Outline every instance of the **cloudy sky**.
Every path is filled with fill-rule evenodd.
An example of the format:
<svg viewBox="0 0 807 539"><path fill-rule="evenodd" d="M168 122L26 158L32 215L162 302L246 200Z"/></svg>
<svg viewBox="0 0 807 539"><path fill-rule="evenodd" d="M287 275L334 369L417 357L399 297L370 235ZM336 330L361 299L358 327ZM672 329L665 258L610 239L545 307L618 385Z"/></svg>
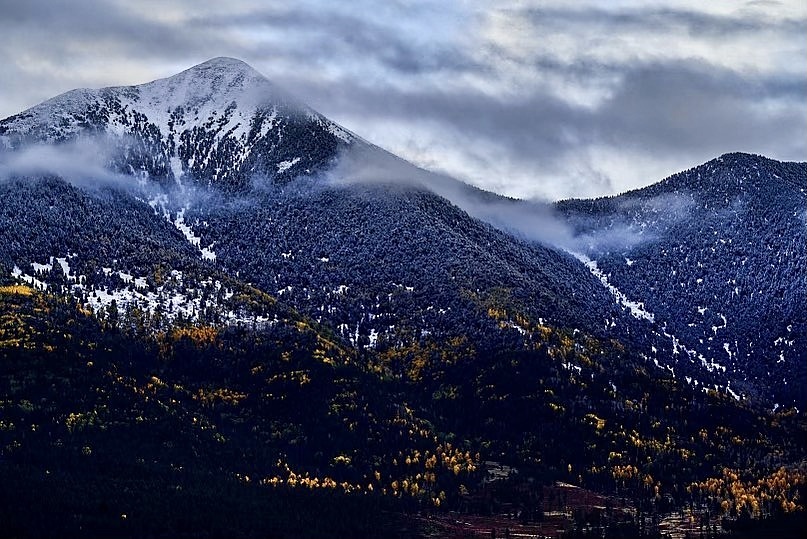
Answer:
<svg viewBox="0 0 807 539"><path fill-rule="evenodd" d="M424 167L448 173L473 184L510 196L551 199L612 194L650 183L729 151L747 151L785 160L807 161L807 1L707 1L599 1L521 0L487 1L355 0L350 2L230 0L222 2L139 0L0 0L0 118L10 115L71 88L141 83L170 75L215 56L230 56L242 59L327 116L369 140Z"/></svg>

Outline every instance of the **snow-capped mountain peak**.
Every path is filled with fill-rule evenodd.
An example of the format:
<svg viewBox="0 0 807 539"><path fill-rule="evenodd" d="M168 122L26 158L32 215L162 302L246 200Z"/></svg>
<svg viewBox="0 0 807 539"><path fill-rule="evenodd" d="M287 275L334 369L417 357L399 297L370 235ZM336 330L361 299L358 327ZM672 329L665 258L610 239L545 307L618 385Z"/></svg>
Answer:
<svg viewBox="0 0 807 539"><path fill-rule="evenodd" d="M122 107L145 115L149 121L167 129L169 113L180 108L196 117L203 117L205 112L224 110L235 103L239 108L254 109L260 106L271 107L273 101L282 100L280 93L267 79L244 62L232 58L218 57L192 67L175 75L134 86L109 87L100 89L76 89L64 93L3 121L2 125L8 130L23 132L37 131L48 121L65 119L99 102L119 102ZM75 128L84 127L79 123Z"/></svg>
<svg viewBox="0 0 807 539"><path fill-rule="evenodd" d="M340 145L353 143L357 137L308 107L291 98L245 62L220 56L172 76L135 86L72 90L0 122L0 147L18 149L31 144L67 142L86 135L107 137L112 140L111 168L120 173L179 180L183 175L203 180L209 184L244 189L256 174L282 180L319 170L333 160Z"/></svg>
<svg viewBox="0 0 807 539"><path fill-rule="evenodd" d="M222 57L212 59L173 76L133 87L129 103L135 108L142 112L163 131L169 131L170 113L181 109L184 113L182 119L191 124L194 120L208 118L217 112L221 113L232 106L240 110L240 118L245 119L255 113L257 109L262 107L269 108L281 104L288 106L288 100L262 75L243 62L235 59ZM113 90L119 90L126 96L128 88L122 87Z"/></svg>

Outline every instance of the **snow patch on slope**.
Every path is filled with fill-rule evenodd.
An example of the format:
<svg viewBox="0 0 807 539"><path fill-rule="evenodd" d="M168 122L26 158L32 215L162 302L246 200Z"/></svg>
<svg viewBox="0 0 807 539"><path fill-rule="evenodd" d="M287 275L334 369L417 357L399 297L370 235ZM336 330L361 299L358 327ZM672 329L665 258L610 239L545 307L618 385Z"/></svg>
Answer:
<svg viewBox="0 0 807 539"><path fill-rule="evenodd" d="M71 296L102 318L109 316L115 311L124 313L136 308L152 317L158 315L163 322L170 324L179 319L200 322L214 312L218 321L227 325L248 325L258 327L272 326L278 320L258 313L249 312L231 301L235 294L232 290L226 289L220 281L210 278L194 283L186 282L182 271L172 270L161 285L151 284L145 276L136 276L128 272L110 267L101 267L97 274L106 277L118 277L119 285L89 286L85 275L76 275L71 272L68 260L76 256L70 255L64 257L50 257L51 261L56 260L67 278L68 284L54 287L22 271L16 264L10 274L13 278L38 290ZM36 264L42 274L53 271L53 264Z"/></svg>
<svg viewBox="0 0 807 539"><path fill-rule="evenodd" d="M177 229L181 231L189 243L199 249L202 259L215 262L216 258L216 254L213 250L215 242L205 247L201 247L201 237L195 235L190 225L185 222L184 215L188 207L183 207L177 214L176 218L172 222Z"/></svg>
<svg viewBox="0 0 807 539"><path fill-rule="evenodd" d="M572 253L572 255L583 263L595 277L597 277L600 281L611 293L618 304L630 310L631 315L638 319L645 319L653 323L655 319L654 314L646 310L643 303L630 300L626 295L609 282L608 278L603 271L598 268L597 262L580 253Z"/></svg>
<svg viewBox="0 0 807 539"><path fill-rule="evenodd" d="M300 161L300 157L296 157L291 160L286 160L281 162L277 164L277 172L280 173L284 172L293 166Z"/></svg>

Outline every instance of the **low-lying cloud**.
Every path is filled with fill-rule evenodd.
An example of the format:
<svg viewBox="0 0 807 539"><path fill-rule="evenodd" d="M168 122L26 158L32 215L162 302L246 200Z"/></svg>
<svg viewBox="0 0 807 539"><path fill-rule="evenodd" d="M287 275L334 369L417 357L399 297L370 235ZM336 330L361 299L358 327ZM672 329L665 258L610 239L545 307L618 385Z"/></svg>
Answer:
<svg viewBox="0 0 807 539"><path fill-rule="evenodd" d="M633 216L651 214L656 222L670 224L687 217L693 202L686 196L668 195L646 199L617 202L613 212L607 218L589 222L578 214L572 217L561 215L555 205L547 201L512 199L474 187L447 175L424 170L378 147L363 143L358 143L342 150L333 167L325 173L326 184L331 186L378 185L394 188L408 188L428 191L446 199L470 215L525 241L538 243L573 252L598 252L630 249L653 238L652 234L634 224ZM277 191L298 190L303 195L317 186L305 180L279 187L271 178L254 178L252 195L229 197L220 192L186 181L182 185L113 171L114 163L119 163L122 148L127 144L125 139L102 136L86 136L61 144L33 144L13 151L9 150L0 153L0 180L49 176L59 177L76 186L89 191L105 188L125 189L150 199L159 197L170 207L196 207L208 209L260 203L260 199Z"/></svg>
<svg viewBox="0 0 807 539"><path fill-rule="evenodd" d="M80 187L91 188L106 186L131 186L137 182L133 177L113 172L109 167L111 154L109 143L100 138L81 137L69 142L60 144L45 143L29 145L17 150L0 152L0 180L16 177L47 176L56 176Z"/></svg>
<svg viewBox="0 0 807 539"><path fill-rule="evenodd" d="M611 252L626 252L640 245L657 239L659 232L691 217L696 205L694 199L687 193L663 193L655 196L646 196L624 199L612 199L610 204L606 202L602 211L596 214L573 213L567 218L577 231L573 245L576 250L593 255Z"/></svg>
<svg viewBox="0 0 807 539"><path fill-rule="evenodd" d="M413 188L427 190L446 199L470 215L525 240L567 249L576 244L571 228L556 212L553 206L546 202L511 199L473 187L449 176L424 170L377 147L360 145L355 145L342 152L335 167L328 172L327 178L334 185L374 184Z"/></svg>
<svg viewBox="0 0 807 539"><path fill-rule="evenodd" d="M203 188L191 182L180 184L166 178L150 177L143 172L134 172L124 158L126 146L136 143L124 136L109 136L101 134L83 136L61 143L34 143L12 150L0 150L0 181L14 180L31 181L44 177L57 177L86 192L97 193L106 189L123 190L143 200L161 200L170 208L197 206L202 207L212 207L223 203L221 194L209 189ZM125 169L129 172L118 172Z"/></svg>
<svg viewBox="0 0 807 539"><path fill-rule="evenodd" d="M470 215L525 241L539 243L575 253L625 252L657 238L657 231L689 218L695 206L694 200L687 194L665 193L655 196L613 200L602 213L595 215L580 213L562 214L555 205L546 201L512 199L476 188L446 175L431 172L417 167L377 147L360 145L355 145L342 152L335 167L328 172L327 179L332 185L379 185L405 187L427 190L446 199ZM647 222L653 222L652 228L640 225Z"/></svg>

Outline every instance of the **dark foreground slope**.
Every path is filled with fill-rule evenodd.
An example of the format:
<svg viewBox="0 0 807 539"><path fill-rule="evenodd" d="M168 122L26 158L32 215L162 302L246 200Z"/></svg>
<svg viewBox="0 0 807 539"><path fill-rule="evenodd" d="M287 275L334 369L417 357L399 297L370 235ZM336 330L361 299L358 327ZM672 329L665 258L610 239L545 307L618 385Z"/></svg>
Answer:
<svg viewBox="0 0 807 539"><path fill-rule="evenodd" d="M0 479L0 526L2 537L172 537L178 535L252 537L342 536L346 533L367 533L390 521L379 511L391 505L382 497L367 498L376 470L388 477L391 455L434 447L439 438L430 432L414 437L398 433L398 425L417 420L384 394L384 385L353 366L349 354L300 321L285 319L259 333L223 327L179 326L144 340L97 321L70 303L14 284L0 288L0 359L2 400ZM440 475L455 481L454 473Z"/></svg>
<svg viewBox="0 0 807 539"><path fill-rule="evenodd" d="M719 394L706 394L622 364L619 346L544 330L531 351L505 352L470 363L462 358L423 384L401 383L355 365L351 355L299 320L284 319L262 332L189 324L145 339L98 321L67 302L18 285L0 286L0 365L2 369L2 521L5 536L136 537L146 535L339 537L354 533L419 534L418 525L403 518L403 512L460 509L489 512L498 504L516 504L540 519L542 485L559 479L632 500L642 512L657 514L690 504L717 512L724 501L743 515L769 518L797 508L805 470L790 465L803 455L804 424L791 414L765 418ZM487 474L498 466L493 460L519 469L505 482L486 483ZM604 379L620 390L603 390Z"/></svg>

